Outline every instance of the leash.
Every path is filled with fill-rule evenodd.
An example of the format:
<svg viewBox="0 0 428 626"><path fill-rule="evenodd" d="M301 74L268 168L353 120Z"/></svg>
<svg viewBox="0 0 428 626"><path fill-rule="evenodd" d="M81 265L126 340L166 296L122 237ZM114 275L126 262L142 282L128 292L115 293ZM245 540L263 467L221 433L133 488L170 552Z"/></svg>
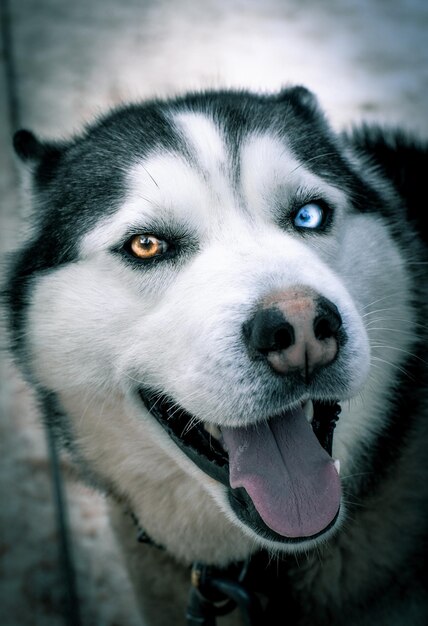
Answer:
<svg viewBox="0 0 428 626"><path fill-rule="evenodd" d="M67 507L65 490L61 472L58 451L56 447L55 435L51 424L47 423L46 430L52 479L53 497L55 504L56 521L57 527L59 547L59 562L64 583L65 603L63 616L67 626L82 626L79 597L78 598L75 564L72 549Z"/></svg>
<svg viewBox="0 0 428 626"><path fill-rule="evenodd" d="M67 626L82 626L81 606L77 586L75 561L72 546L71 531L68 516L68 507L66 491L61 469L60 456L57 444L57 438L55 430L55 417L57 413L53 399L49 396L44 396L43 401L45 412L51 419L45 420L45 431L48 451L52 485L52 495L54 504L58 539L58 560L64 588L62 615Z"/></svg>

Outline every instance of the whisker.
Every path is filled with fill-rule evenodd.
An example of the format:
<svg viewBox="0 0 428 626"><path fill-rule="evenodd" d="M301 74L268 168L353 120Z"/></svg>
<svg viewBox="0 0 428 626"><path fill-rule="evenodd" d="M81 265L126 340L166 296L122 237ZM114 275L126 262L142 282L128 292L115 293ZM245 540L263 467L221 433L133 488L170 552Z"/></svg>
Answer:
<svg viewBox="0 0 428 626"><path fill-rule="evenodd" d="M380 302L390 298L394 298L399 294L398 290L396 293L390 293L382 297L376 299L367 304L362 307L362 310L364 310Z"/></svg>
<svg viewBox="0 0 428 626"><path fill-rule="evenodd" d="M373 343L372 348L377 349L382 349L393 350L401 352L407 355L420 361L424 364L428 364L427 360L426 362L422 357L420 357L416 354L407 350L396 346L392 346L387 344L374 344Z"/></svg>
<svg viewBox="0 0 428 626"><path fill-rule="evenodd" d="M383 331L394 332L412 336L413 338L415 334L411 331L386 327L378 327L368 326L368 331Z"/></svg>
<svg viewBox="0 0 428 626"><path fill-rule="evenodd" d="M372 364L372 360L375 360L388 365L389 366L394 368L399 371L410 380L414 381L415 379L410 373L401 367L385 359L372 355L371 360L371 366L380 368L380 366L373 363Z"/></svg>
<svg viewBox="0 0 428 626"><path fill-rule="evenodd" d="M381 321L385 321L392 322L396 321L409 323L409 319L403 318L398 318L380 317L370 321L366 324L368 328L372 323L376 323ZM421 327L422 329L426 330L428 329L428 325L416 322L417 321L412 321L412 325L415 326Z"/></svg>
<svg viewBox="0 0 428 626"><path fill-rule="evenodd" d="M160 188L158 184L154 178L148 170L143 164L142 166L143 168L146 172L150 178L159 190L159 188Z"/></svg>

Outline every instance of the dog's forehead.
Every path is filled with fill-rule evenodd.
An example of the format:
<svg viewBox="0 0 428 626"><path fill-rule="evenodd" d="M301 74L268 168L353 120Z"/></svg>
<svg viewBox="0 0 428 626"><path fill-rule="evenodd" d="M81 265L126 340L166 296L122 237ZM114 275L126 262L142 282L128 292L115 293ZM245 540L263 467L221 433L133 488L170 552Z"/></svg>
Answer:
<svg viewBox="0 0 428 626"><path fill-rule="evenodd" d="M308 169L293 151L284 136L269 130L252 130L240 136L239 141L230 136L220 120L205 112L191 111L179 111L168 115L184 149L178 151L156 148L129 167L126 179L125 201L117 211L84 237L82 244L83 251L113 245L126 231L150 231L152 225L171 224L189 229L201 236L210 231L223 227L231 219L266 220L272 213L278 200L286 208L297 192L324 197L336 204L345 204L345 194Z"/></svg>
<svg viewBox="0 0 428 626"><path fill-rule="evenodd" d="M191 154L194 153L199 166L209 172L215 172L217 168L225 167L230 158L226 145L226 139L224 131L221 127L220 123L215 121L213 116L200 112L178 112L171 115L171 120L175 128L188 147Z"/></svg>

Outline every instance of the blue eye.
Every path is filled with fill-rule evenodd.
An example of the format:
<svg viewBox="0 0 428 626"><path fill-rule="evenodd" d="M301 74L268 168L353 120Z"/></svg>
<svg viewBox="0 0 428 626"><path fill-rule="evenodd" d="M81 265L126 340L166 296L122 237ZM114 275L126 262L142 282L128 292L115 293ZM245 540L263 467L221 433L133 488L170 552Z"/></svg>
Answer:
<svg viewBox="0 0 428 626"><path fill-rule="evenodd" d="M323 224L325 215L323 208L319 204L315 202L311 202L301 207L296 213L293 219L294 225L299 228L312 229L318 229Z"/></svg>

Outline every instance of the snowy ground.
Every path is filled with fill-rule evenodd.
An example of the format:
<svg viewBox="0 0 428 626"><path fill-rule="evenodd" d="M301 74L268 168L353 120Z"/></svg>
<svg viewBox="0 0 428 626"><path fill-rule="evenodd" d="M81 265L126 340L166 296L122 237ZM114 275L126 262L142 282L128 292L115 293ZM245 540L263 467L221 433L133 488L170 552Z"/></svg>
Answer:
<svg viewBox="0 0 428 626"><path fill-rule="evenodd" d="M17 190L17 174L10 147L12 125L17 122L47 137L66 136L97 113L118 102L149 96L172 94L190 87L242 86L271 91L286 83L303 83L316 91L335 126L349 125L364 119L397 123L428 137L428 2L420 0L165 0L1 0L3 25L0 64L0 242L2 251L10 250L20 235L21 200ZM0 483L0 626L58 626L64 623L61 616L57 540L44 433L32 396L4 355L1 362ZM75 481L65 459L64 468L78 574L78 587L85 626L142 626L106 519L103 498ZM9 58L12 52L15 72L11 82Z"/></svg>

